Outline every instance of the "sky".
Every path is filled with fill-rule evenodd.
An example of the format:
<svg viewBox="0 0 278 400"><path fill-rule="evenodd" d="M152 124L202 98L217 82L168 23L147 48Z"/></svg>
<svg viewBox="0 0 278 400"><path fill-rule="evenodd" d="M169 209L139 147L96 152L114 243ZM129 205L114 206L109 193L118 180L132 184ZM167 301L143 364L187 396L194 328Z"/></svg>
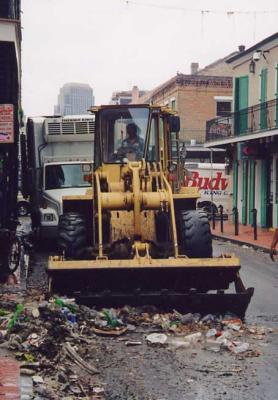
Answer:
<svg viewBox="0 0 278 400"><path fill-rule="evenodd" d="M29 116L53 114L59 90L67 82L87 83L94 89L95 105L108 104L114 90L131 90L135 84L141 90L150 90L174 76L177 72L189 74L191 62L198 62L201 68L237 50L238 46L242 44L247 48L278 31L278 0L196 0L192 1L180 0L31 0L22 0L22 98L25 115Z"/></svg>

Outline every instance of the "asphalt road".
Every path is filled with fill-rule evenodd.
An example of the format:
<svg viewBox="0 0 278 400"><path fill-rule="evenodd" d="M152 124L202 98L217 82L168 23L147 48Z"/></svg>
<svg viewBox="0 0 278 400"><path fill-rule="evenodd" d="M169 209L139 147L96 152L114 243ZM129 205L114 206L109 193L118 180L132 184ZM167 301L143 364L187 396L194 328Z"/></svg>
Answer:
<svg viewBox="0 0 278 400"><path fill-rule="evenodd" d="M236 400L273 400L278 398L277 380L278 364L278 264L271 261L268 254L228 243L214 241L214 256L224 253L233 253L241 258L241 277L246 287L254 287L255 291L246 315L246 325L269 327L274 330L260 339L252 339L250 335L242 336L239 340L250 342L251 347L258 352L258 356L247 357L243 354L235 355L227 351L215 353L196 347L186 349L182 348L149 346L145 340L147 333L144 326L137 327L136 331L126 334L125 339L97 337L93 352L93 360L100 372L100 377L104 384L106 400ZM37 255L30 281L34 288L40 281L40 287L45 286L41 283L45 278L46 253ZM128 347L124 344L126 340L142 342L142 346Z"/></svg>
<svg viewBox="0 0 278 400"><path fill-rule="evenodd" d="M246 287L255 287L255 292L246 315L246 324L263 327L271 327L273 333L266 336L259 340L247 336L239 339L252 342L252 348L258 351L259 357L247 357L243 355L234 356L227 352L214 353L196 348L185 349L161 348L153 348L144 344L139 348L126 349L123 343L112 340L101 340L101 352L98 352L99 367L102 372L102 376L107 384L108 399L173 400L273 400L278 398L277 378L278 366L278 264L273 263L267 254L251 249L214 241L214 255L231 252L240 257L242 265L241 276ZM142 335L134 333L133 340L142 340ZM240 369L239 373L232 372Z"/></svg>
<svg viewBox="0 0 278 400"><path fill-rule="evenodd" d="M277 326L278 320L278 257L274 263L270 258L268 254L254 249L250 247L233 245L234 244L218 241L214 241L214 255L216 256L222 253L233 253L241 259L241 270L240 274L245 285L245 287L254 287L255 289L254 295L248 308L245 321L250 322L272 323ZM277 391L277 399L278 397L278 389Z"/></svg>
<svg viewBox="0 0 278 400"><path fill-rule="evenodd" d="M149 346L146 341L146 335L150 333L144 325L138 326L134 332L129 332L122 338L96 337L96 342L92 350L92 360L100 372L100 377L105 389L105 399L110 400L250 400L274 400L278 398L278 388L277 383L278 367L278 260L274 263L270 260L269 255L262 252L224 242L214 241L214 255L218 257L222 253L233 253L241 258L241 277L246 287L254 287L255 291L246 315L246 326L255 326L267 328L273 330L260 338L255 335L245 334L238 340L249 342L252 349L255 350L254 355L248 356L244 354L235 355L227 351L215 353L199 347L179 348L168 346ZM28 287L44 291L46 287L46 276L45 271L48 251L36 253L31 265ZM142 342L140 346L130 347L125 344L126 340Z"/></svg>
<svg viewBox="0 0 278 400"><path fill-rule="evenodd" d="M274 333L270 341L265 343L263 354L254 364L257 369L257 387L254 393L250 392L248 399L278 399L278 387L277 383L278 373L278 257L273 263L268 254L254 249L215 241L214 248L214 254L216 255L222 252L232 252L240 257L242 266L241 271L241 277L246 287L255 287L254 295L248 308L246 315L246 323L273 327Z"/></svg>

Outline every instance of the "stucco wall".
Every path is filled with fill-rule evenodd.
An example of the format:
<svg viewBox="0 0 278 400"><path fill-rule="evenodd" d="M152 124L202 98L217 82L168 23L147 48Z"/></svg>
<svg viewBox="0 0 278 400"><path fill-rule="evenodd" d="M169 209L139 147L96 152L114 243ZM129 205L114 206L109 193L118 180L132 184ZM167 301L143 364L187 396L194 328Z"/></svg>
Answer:
<svg viewBox="0 0 278 400"><path fill-rule="evenodd" d="M259 60L255 62L255 73L249 73L249 65L252 59L253 52L246 57L242 60L234 65L233 70L233 74L237 77L249 75L249 94L248 105L249 107L260 103L261 90L261 86L260 73L263 68L267 68L268 72L267 81L267 100L271 100L275 98L276 89L277 85L276 80L276 75L277 73L275 68L278 62L278 39L276 43L272 43L271 46L265 46L265 50L270 51L264 53L264 57L262 54Z"/></svg>

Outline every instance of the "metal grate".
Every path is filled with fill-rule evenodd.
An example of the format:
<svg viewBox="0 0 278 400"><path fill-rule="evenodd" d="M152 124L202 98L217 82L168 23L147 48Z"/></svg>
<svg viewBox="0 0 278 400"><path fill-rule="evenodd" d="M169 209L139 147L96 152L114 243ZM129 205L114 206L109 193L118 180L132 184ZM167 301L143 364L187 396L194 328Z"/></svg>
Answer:
<svg viewBox="0 0 278 400"><path fill-rule="evenodd" d="M75 132L75 123L73 122L62 122L61 127L62 134L74 134Z"/></svg>
<svg viewBox="0 0 278 400"><path fill-rule="evenodd" d="M60 123L58 123L52 122L54 123L49 123L48 126L48 134L53 135L59 135L60 133Z"/></svg>
<svg viewBox="0 0 278 400"><path fill-rule="evenodd" d="M90 122L84 121L82 122L76 122L75 126L75 130L76 134L86 134L90 133L93 134L94 132L95 124Z"/></svg>
<svg viewBox="0 0 278 400"><path fill-rule="evenodd" d="M50 118L45 121L46 131L46 135L72 135L76 134L78 135L83 134L81 135L87 134L94 135L95 131L95 121L91 119L85 120L84 119L80 120L73 120L69 121L61 119L57 121L57 118Z"/></svg>

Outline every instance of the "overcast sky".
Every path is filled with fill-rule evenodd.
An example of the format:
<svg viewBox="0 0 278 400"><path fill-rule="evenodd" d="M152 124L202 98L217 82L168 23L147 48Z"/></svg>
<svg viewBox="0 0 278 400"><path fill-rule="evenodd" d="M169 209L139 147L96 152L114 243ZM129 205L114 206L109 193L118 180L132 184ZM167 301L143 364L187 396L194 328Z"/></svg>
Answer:
<svg viewBox="0 0 278 400"><path fill-rule="evenodd" d="M236 50L239 44L243 44L249 47L268 36L278 31L278 7L277 0L198 0L192 1L178 0L33 0L22 0L22 16L23 36L22 49L23 85L22 90L24 111L27 116L48 114L52 114L59 90L64 83L73 82L88 83L93 87L96 104L107 104L114 90L129 90L135 85L144 90L149 90L169 79L178 71L182 73L190 73L190 62L198 62L202 67Z"/></svg>

